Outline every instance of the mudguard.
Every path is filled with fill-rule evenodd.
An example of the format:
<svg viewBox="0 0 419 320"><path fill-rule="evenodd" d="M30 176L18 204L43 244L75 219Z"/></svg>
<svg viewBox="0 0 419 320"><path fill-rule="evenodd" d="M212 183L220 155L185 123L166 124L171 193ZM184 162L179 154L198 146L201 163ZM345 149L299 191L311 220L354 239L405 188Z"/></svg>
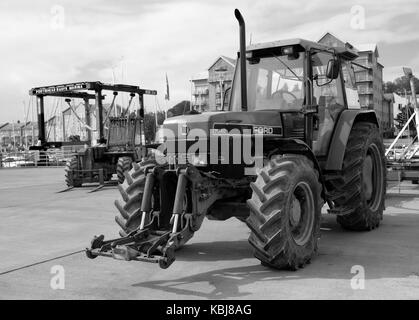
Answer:
<svg viewBox="0 0 419 320"><path fill-rule="evenodd" d="M332 138L330 143L329 150L326 163L324 170L327 171L338 171L342 170L342 166L347 142L352 128L354 124L359 121L364 121L374 123L379 127L379 123L376 114L374 110L347 109L342 112L335 127Z"/></svg>
<svg viewBox="0 0 419 320"><path fill-rule="evenodd" d="M313 151L303 140L294 138L283 138L279 139L274 139L277 148L273 148L270 154L276 154L277 152L281 153L287 153L300 154L305 156L310 159L313 163L315 168L319 173L319 178L322 185L322 198L326 200L325 193L325 181L322 172L323 171Z"/></svg>

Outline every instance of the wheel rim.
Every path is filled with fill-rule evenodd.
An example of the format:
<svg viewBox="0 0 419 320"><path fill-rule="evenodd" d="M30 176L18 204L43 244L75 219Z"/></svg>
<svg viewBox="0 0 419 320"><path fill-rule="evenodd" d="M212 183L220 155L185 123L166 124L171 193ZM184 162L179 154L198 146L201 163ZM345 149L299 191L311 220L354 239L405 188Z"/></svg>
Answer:
<svg viewBox="0 0 419 320"><path fill-rule="evenodd" d="M363 164L363 169L362 167L363 175L363 181L365 198L369 201L372 197L373 187L373 159L371 155L367 155Z"/></svg>
<svg viewBox="0 0 419 320"><path fill-rule="evenodd" d="M363 190L368 205L372 211L377 210L381 202L382 189L384 184L383 173L383 167L381 159L381 155L377 145L373 144L368 148L366 157L363 166Z"/></svg>
<svg viewBox="0 0 419 320"><path fill-rule="evenodd" d="M311 189L309 185L305 182L299 182L294 188L291 196L289 208L290 208L289 217L289 224L291 231L292 236L297 245L301 246L306 244L309 240L311 238L314 222L315 207L313 194Z"/></svg>

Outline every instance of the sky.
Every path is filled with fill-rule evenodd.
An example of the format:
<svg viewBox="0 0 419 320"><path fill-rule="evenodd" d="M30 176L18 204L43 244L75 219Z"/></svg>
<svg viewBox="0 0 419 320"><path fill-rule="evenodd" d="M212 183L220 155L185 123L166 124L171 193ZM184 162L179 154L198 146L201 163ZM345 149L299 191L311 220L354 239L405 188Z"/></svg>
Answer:
<svg viewBox="0 0 419 320"><path fill-rule="evenodd" d="M417 29L419 18L419 0L332 1L328 0L241 0L237 1L221 0L157 0L153 1L135 0L114 1L106 0L36 0L1 0L0 5L0 71L0 123L15 121L33 120L34 108L28 107L34 104L27 93L31 87L80 81L100 81L110 83L124 83L138 85L143 88L158 90L158 97L146 97L146 108L150 111L167 108L183 100L189 100L191 96L191 77L207 69L221 54L234 58L238 50L238 25L233 12L235 8L240 9L246 21L247 41L254 43L298 37L316 41L327 31L352 44L377 43L380 57L378 61L384 65L384 81L392 80L402 75L402 66L410 66L419 75L419 33ZM56 103L63 103L49 99L46 108L47 118L53 111ZM166 73L169 81L170 91L170 101L165 101ZM126 104L129 98L120 96L119 103Z"/></svg>

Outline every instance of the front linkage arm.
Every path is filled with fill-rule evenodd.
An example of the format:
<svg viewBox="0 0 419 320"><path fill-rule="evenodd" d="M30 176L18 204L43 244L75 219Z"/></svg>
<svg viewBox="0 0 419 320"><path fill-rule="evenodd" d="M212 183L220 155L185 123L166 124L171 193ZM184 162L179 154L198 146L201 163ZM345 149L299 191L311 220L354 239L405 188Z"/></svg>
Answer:
<svg viewBox="0 0 419 320"><path fill-rule="evenodd" d="M196 219L192 219L192 215L184 212L183 202L187 186L190 179L194 180L195 176L193 173L190 178L188 169L178 172L178 177L176 193L171 220L172 230L158 230L159 220L159 212L152 212L151 204L152 200L152 191L154 187L155 179L161 176L158 171L159 168L155 168L153 172L147 173L143 197L141 205L141 213L142 217L140 226L125 237L104 241L104 235L94 237L91 243L91 247L86 249L86 256L92 259L98 256L112 257L116 259L129 261L134 260L146 262L158 263L160 267L164 269L169 267L175 260L175 255L174 251L191 238L193 234L197 229L196 224ZM146 225L147 219L151 221ZM151 219L146 218L151 214Z"/></svg>

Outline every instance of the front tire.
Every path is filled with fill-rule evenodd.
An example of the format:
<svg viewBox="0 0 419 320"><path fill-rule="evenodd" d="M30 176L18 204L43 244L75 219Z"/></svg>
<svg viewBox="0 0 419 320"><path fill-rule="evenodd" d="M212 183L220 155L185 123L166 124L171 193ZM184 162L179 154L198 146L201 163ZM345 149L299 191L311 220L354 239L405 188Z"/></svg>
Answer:
<svg viewBox="0 0 419 320"><path fill-rule="evenodd" d="M274 268L295 270L307 264L317 252L318 240L320 233L320 219L323 202L321 195L322 187L319 181L319 174L312 163L307 157L300 155L285 155L281 156L274 156L264 168L260 171L256 180L251 186L253 193L247 203L250 208L250 214L247 220L247 224L251 230L249 241L255 250L254 254L263 264Z"/></svg>
<svg viewBox="0 0 419 320"><path fill-rule="evenodd" d="M81 187L82 185L82 181L76 177L73 170L77 170L78 168L78 159L75 155L66 163L65 172L65 181L68 187Z"/></svg>
<svg viewBox="0 0 419 320"><path fill-rule="evenodd" d="M127 177L123 183L118 185L118 189L121 195L121 199L115 201L115 205L121 214L115 217L116 223L121 227L120 234L121 236L125 236L139 227L141 220L141 204L144 191L145 182L146 178L145 173L148 169L152 168L157 164L153 161L146 161L139 164L135 163L133 164L133 168L129 171L125 172L124 178Z"/></svg>
<svg viewBox="0 0 419 320"><path fill-rule="evenodd" d="M120 157L118 160L116 170L118 181L119 185L120 184L124 183L125 177L124 173L132 169L132 159L129 157Z"/></svg>

